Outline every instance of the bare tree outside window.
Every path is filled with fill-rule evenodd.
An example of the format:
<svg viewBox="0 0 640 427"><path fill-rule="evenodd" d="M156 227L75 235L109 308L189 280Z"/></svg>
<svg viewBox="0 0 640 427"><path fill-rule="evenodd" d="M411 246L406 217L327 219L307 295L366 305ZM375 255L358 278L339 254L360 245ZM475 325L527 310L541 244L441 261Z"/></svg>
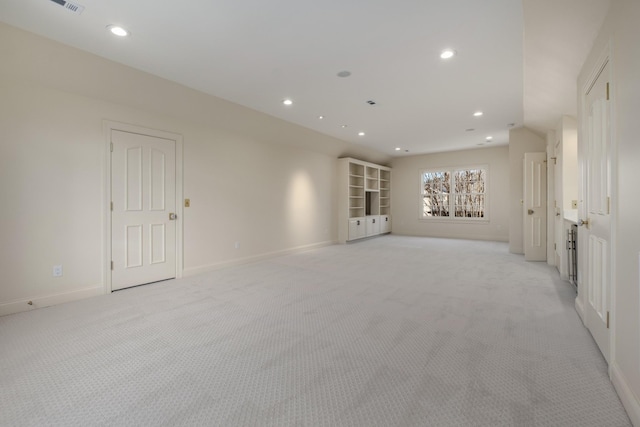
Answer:
<svg viewBox="0 0 640 427"><path fill-rule="evenodd" d="M451 176L449 171L443 171L439 172L425 172L423 175L423 189L424 187L423 200L424 216L435 217L449 217L450 201Z"/></svg>
<svg viewBox="0 0 640 427"><path fill-rule="evenodd" d="M483 169L472 169L470 170L460 170L454 172L454 184L456 197L455 204L455 217L464 218L484 218L484 208L486 173Z"/></svg>
<svg viewBox="0 0 640 427"><path fill-rule="evenodd" d="M461 169L426 171L422 173L423 201L423 217L449 217L470 219L475 218L485 218L486 187L487 175L486 168L471 168L469 169Z"/></svg>

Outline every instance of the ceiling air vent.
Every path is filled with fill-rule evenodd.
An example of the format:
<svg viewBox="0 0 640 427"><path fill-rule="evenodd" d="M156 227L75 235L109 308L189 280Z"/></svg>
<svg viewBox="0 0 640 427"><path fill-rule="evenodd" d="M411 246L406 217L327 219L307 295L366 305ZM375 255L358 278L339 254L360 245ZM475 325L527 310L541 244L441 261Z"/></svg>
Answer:
<svg viewBox="0 0 640 427"><path fill-rule="evenodd" d="M84 11L84 6L80 5L80 4L69 1L63 0L49 0L51 1L62 6L66 9L76 14L80 14Z"/></svg>

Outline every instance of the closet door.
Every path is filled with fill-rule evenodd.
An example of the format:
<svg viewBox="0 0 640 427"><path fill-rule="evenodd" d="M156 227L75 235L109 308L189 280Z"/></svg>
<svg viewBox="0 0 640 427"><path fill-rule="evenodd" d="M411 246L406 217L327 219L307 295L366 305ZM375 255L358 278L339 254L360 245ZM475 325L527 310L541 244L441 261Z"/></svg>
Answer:
<svg viewBox="0 0 640 427"><path fill-rule="evenodd" d="M111 173L112 199L112 228L111 232L112 262L111 288L115 290L176 277L176 195L176 141L156 137L115 130L112 130L111 137L112 148Z"/></svg>

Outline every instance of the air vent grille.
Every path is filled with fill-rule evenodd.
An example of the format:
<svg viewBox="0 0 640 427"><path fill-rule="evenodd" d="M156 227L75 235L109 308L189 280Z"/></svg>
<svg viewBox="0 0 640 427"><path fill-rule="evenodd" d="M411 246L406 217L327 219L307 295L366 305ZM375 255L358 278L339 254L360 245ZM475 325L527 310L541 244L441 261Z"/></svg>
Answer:
<svg viewBox="0 0 640 427"><path fill-rule="evenodd" d="M63 0L49 0L57 4L62 6L66 9L76 14L81 14L84 10L84 6L74 2Z"/></svg>

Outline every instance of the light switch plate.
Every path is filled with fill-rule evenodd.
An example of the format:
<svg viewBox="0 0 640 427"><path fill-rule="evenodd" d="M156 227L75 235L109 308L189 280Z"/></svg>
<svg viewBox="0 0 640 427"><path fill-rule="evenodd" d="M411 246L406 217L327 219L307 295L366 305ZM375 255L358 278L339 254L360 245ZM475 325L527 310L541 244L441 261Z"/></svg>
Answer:
<svg viewBox="0 0 640 427"><path fill-rule="evenodd" d="M63 266L61 265L54 265L53 268L53 277L62 277L63 275Z"/></svg>
<svg viewBox="0 0 640 427"><path fill-rule="evenodd" d="M186 207L190 207L190 200L191 199L187 198L184 201L184 206Z"/></svg>
<svg viewBox="0 0 640 427"><path fill-rule="evenodd" d="M572 199L571 204L572 209L576 209L578 208L578 204L577 200L573 200Z"/></svg>

